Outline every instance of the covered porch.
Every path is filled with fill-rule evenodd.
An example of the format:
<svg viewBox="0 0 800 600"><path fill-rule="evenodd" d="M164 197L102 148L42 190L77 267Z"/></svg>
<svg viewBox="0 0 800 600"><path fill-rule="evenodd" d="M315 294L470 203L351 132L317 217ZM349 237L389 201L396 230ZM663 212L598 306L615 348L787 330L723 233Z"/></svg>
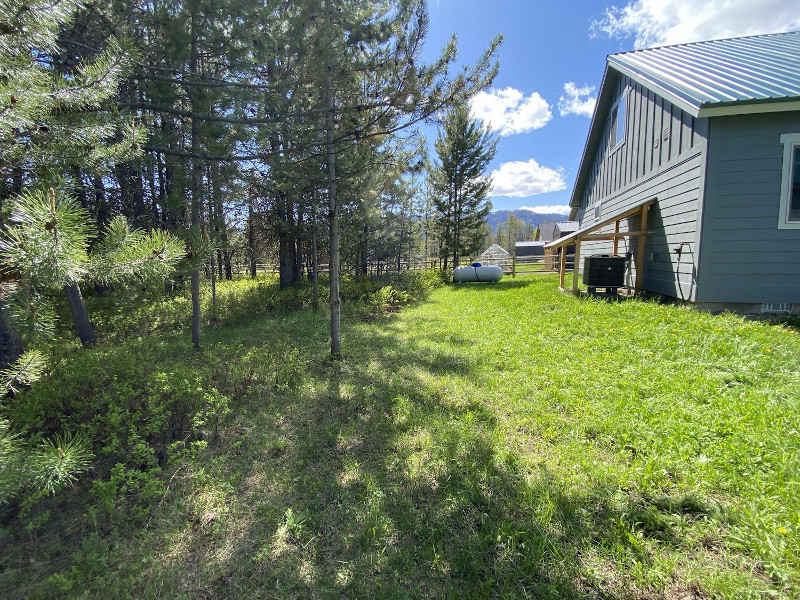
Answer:
<svg viewBox="0 0 800 600"><path fill-rule="evenodd" d="M644 271L644 255L647 232L648 211L658 198L653 197L637 203L583 227L572 233L546 244L545 249L563 249L560 253L559 270L560 277L559 290L568 291L565 287L566 259L566 247L575 244L573 278L571 292L577 295L579 291L579 275L581 242L586 241L596 241L601 240L613 242L613 254L617 255L619 239L627 237L638 237L636 249L634 254L635 264L635 280L634 287L635 291L640 291L642 287ZM623 219L627 219L637 215L641 215L639 230L633 231L620 231L620 224ZM614 222L614 231L596 233Z"/></svg>

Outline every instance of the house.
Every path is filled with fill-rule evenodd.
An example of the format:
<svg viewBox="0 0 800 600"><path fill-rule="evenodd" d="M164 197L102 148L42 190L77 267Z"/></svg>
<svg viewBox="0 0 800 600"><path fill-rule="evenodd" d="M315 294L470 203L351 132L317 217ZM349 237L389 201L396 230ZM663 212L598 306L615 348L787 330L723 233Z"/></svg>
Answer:
<svg viewBox="0 0 800 600"><path fill-rule="evenodd" d="M519 258L536 257L544 256L544 249L545 241L521 241L515 243L515 256Z"/></svg>
<svg viewBox="0 0 800 600"><path fill-rule="evenodd" d="M534 237L534 241L552 242L555 238L553 234L556 226L556 222L545 222L539 224L537 228L536 233Z"/></svg>
<svg viewBox="0 0 800 600"><path fill-rule="evenodd" d="M557 239L569 234L573 233L579 229L579 222L572 220L570 221L556 222L553 231L553 239Z"/></svg>
<svg viewBox="0 0 800 600"><path fill-rule="evenodd" d="M507 251L497 244L491 244L479 257L479 261L488 265L498 264L509 261L512 255Z"/></svg>
<svg viewBox="0 0 800 600"><path fill-rule="evenodd" d="M638 290L685 300L713 310L731 309L743 312L800 311L800 31L661 47L609 55L572 195L570 218L579 222L579 228L547 245L548 250L574 244L578 267L581 255L611 253L626 256L628 275ZM577 276L572 291L578 292Z"/></svg>

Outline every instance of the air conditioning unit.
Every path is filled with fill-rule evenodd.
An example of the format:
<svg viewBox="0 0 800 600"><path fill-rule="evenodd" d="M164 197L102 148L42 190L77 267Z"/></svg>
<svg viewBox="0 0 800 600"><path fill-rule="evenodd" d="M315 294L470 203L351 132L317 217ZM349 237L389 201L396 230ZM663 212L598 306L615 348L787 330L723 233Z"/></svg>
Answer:
<svg viewBox="0 0 800 600"><path fill-rule="evenodd" d="M615 289L624 285L625 273L625 257L621 256L606 254L596 254L585 257L584 261L583 278L583 283L591 288L601 287L602 288L613 288Z"/></svg>

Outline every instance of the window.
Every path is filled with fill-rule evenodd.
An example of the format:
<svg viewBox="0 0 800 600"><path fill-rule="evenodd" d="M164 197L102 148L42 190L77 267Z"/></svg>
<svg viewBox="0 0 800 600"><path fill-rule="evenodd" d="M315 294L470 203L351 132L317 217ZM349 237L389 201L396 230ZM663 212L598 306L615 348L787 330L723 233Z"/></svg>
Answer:
<svg viewBox="0 0 800 600"><path fill-rule="evenodd" d="M610 120L610 130L609 153L624 143L625 139L627 117L628 91L627 87L612 108Z"/></svg>
<svg viewBox="0 0 800 600"><path fill-rule="evenodd" d="M780 214L777 226L782 229L800 228L800 133L781 135L780 140L784 146L781 193L780 202Z"/></svg>
<svg viewBox="0 0 800 600"><path fill-rule="evenodd" d="M599 220L602 208L602 199L598 199L595 203L594 208L594 219L595 221Z"/></svg>

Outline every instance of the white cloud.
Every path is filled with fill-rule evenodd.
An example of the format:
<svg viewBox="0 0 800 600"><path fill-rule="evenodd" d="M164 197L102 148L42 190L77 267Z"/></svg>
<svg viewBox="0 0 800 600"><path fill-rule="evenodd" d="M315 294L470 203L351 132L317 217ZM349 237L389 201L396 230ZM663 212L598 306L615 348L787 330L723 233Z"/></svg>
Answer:
<svg viewBox="0 0 800 600"><path fill-rule="evenodd" d="M595 90L594 86L577 87L574 82L568 82L564 84L565 96L560 97L558 103L558 107L561 117L572 114L590 117L592 116L596 100L596 96L589 96Z"/></svg>
<svg viewBox="0 0 800 600"><path fill-rule="evenodd" d="M701 2L694 0L631 0L623 9L613 5L605 10L605 17L592 23L592 33L600 32L612 37L624 37L635 36L635 47L640 48L659 45L683 43L713 39L789 31L800 28L800 14L796 0L705 0Z"/></svg>
<svg viewBox="0 0 800 600"><path fill-rule="evenodd" d="M539 214L559 214L568 215L572 208L568 205L543 205L541 206L521 206L518 210L525 210Z"/></svg>
<svg viewBox="0 0 800 600"><path fill-rule="evenodd" d="M494 131L499 131L501 135L508 135L516 133L523 133L544 127L552 117L551 107L538 93L534 92L526 98L522 92L510 87L502 89L493 89L488 92L482 91L472 98L470 105L473 118L481 120Z"/></svg>
<svg viewBox="0 0 800 600"><path fill-rule="evenodd" d="M566 188L565 174L563 168L552 169L538 164L535 159L531 159L526 162L520 161L514 161L501 164L499 168L491 173L493 183L490 196L526 197L548 192L559 191Z"/></svg>

